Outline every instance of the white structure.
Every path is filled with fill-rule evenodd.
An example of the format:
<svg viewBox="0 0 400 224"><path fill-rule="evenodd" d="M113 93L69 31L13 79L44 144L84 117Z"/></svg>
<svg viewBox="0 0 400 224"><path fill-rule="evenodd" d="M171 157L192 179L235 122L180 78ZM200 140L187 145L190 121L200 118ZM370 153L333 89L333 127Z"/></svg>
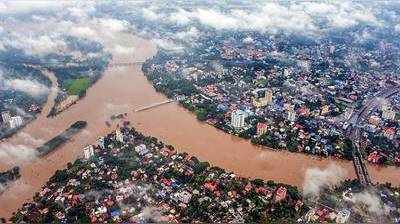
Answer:
<svg viewBox="0 0 400 224"><path fill-rule="evenodd" d="M3 122L6 124L9 124L11 119L11 116L9 111L3 111L1 114Z"/></svg>
<svg viewBox="0 0 400 224"><path fill-rule="evenodd" d="M289 77L292 73L292 70L289 68L285 68L283 74L285 77Z"/></svg>
<svg viewBox="0 0 400 224"><path fill-rule="evenodd" d="M17 128L23 125L23 120L21 116L14 116L10 118L9 123L10 128Z"/></svg>
<svg viewBox="0 0 400 224"><path fill-rule="evenodd" d="M241 110L235 110L231 115L231 125L235 128L243 128L245 125L245 118L248 116L247 113Z"/></svg>
<svg viewBox="0 0 400 224"><path fill-rule="evenodd" d="M177 192L174 194L173 195L172 199L176 202L178 203L181 202L185 204L189 203L190 200L192 196L188 191L180 191L182 192Z"/></svg>
<svg viewBox="0 0 400 224"><path fill-rule="evenodd" d="M85 147L83 151L84 155L84 158L87 159L91 158L94 154L94 149L93 145L89 145Z"/></svg>
<svg viewBox="0 0 400 224"><path fill-rule="evenodd" d="M347 120L350 119L350 118L354 111L354 108L352 107L347 107L344 114L344 118Z"/></svg>
<svg viewBox="0 0 400 224"><path fill-rule="evenodd" d="M336 223L345 223L347 222L349 218L351 213L350 212L349 210L345 209L341 210L337 215L336 219Z"/></svg>
<svg viewBox="0 0 400 224"><path fill-rule="evenodd" d="M103 137L101 137L97 139L97 145L102 149L106 148L105 147L105 138Z"/></svg>
<svg viewBox="0 0 400 224"><path fill-rule="evenodd" d="M147 145L142 144L140 145L139 145L135 147L135 151L141 156L147 154L149 151L146 146Z"/></svg>
<svg viewBox="0 0 400 224"><path fill-rule="evenodd" d="M120 129L117 129L116 132L116 140L120 142L124 142L124 138L123 134Z"/></svg>
<svg viewBox="0 0 400 224"><path fill-rule="evenodd" d="M394 120L396 115L395 111L390 108L389 106L385 105L383 105L382 108L382 116L384 119L393 120Z"/></svg>
<svg viewBox="0 0 400 224"><path fill-rule="evenodd" d="M287 119L292 122L294 122L296 119L296 112L294 110L293 106L290 106L288 109L288 114Z"/></svg>

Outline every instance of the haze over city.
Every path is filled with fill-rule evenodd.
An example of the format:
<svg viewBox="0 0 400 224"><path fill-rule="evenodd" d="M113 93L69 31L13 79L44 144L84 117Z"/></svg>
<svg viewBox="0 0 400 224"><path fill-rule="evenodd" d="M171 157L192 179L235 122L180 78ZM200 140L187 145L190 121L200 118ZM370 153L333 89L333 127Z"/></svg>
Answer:
<svg viewBox="0 0 400 224"><path fill-rule="evenodd" d="M400 3L396 1L267 1L249 0L215 1L210 0L100 1L0 0L0 223L156 223L160 222L187 223L197 222L212 223L400 223Z"/></svg>

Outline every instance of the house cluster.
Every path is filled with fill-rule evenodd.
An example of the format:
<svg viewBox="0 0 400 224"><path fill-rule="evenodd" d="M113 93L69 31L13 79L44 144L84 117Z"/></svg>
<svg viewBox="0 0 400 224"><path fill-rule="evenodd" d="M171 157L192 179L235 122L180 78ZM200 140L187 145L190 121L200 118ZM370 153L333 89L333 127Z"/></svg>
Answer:
<svg viewBox="0 0 400 224"><path fill-rule="evenodd" d="M364 103L382 89L400 86L400 78L392 75L382 63L377 63L384 48L379 44L372 53L361 47L349 46L328 41L305 47L298 45L290 45L290 41L282 37L261 36L256 34L243 35L239 34L235 36L223 36L204 38L201 48L190 48L186 54L157 56L147 63L144 70L157 89L165 92L169 95L179 95L183 93L182 85L175 85L179 80L186 84L190 83L195 91L187 95L182 105L196 112L201 111L202 119L218 128L240 136L253 139L253 142L275 148L323 156L335 156L341 158L351 158L346 141L345 133L351 118L362 107ZM377 151L386 159L379 163L397 164L400 154L400 121L399 94L389 97L386 103L374 108L370 115L358 124L361 128L367 145L366 151L368 154ZM366 66L372 66L371 71L360 73L359 68L354 66L348 55L368 62ZM200 56L196 59L192 58L193 53Z"/></svg>
<svg viewBox="0 0 400 224"><path fill-rule="evenodd" d="M348 209L343 209L339 211L334 210L331 208L323 206L320 206L309 210L305 217L306 217L307 222L314 223L341 223L345 223L349 220L351 213Z"/></svg>
<svg viewBox="0 0 400 224"><path fill-rule="evenodd" d="M297 189L289 185L277 184L272 181L254 180L240 177L217 167L212 167L206 162L202 162L185 153L179 153L171 146L163 144L153 137L147 137L130 128L124 127L109 135L99 138L96 145L91 145L84 148L84 156L73 164L69 164L67 169L58 171L41 190L35 197L33 202L26 203L14 216L12 221L37 222L87 222L96 223L113 222L117 223L136 222L213 222L260 222L266 219L288 221L297 219L305 209L300 194Z"/></svg>

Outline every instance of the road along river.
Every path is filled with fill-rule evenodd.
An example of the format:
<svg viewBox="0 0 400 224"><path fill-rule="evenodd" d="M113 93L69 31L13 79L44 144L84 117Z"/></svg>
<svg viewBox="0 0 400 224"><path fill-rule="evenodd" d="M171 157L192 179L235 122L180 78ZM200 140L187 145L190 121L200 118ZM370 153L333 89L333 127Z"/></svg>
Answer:
<svg viewBox="0 0 400 224"><path fill-rule="evenodd" d="M128 118L138 130L161 140L212 164L226 169L247 177L269 179L302 187L304 176L307 169L313 167L323 168L333 163L347 171L347 178L355 178L352 163L348 161L340 161L328 159L318 159L304 155L263 149L252 145L247 141L224 133L211 126L198 122L192 114L175 103L165 105L141 112L134 113L135 109L155 103L165 101L165 97L154 90L142 73L140 64L126 67L114 67L107 70L102 78L89 89L85 97L67 110L53 118L47 118L45 113L28 125L18 134L0 144L13 145L25 145L33 148L57 135L77 120L84 120L88 122L87 128L73 137L70 141L60 147L56 151L41 159L22 160L16 156L0 157L0 171L15 165L20 165L22 177L8 188L0 197L0 217L8 217L26 201L30 200L33 196L56 170L64 168L68 162L71 162L82 155L82 149L86 144L95 143L98 136L104 135L115 129L116 122L109 127L104 123L113 114L128 112ZM156 48L152 42L127 34L123 34L106 44L106 48L111 51L115 62L143 61L156 53ZM400 182L400 169L392 167L386 168L369 167L372 179L381 182L391 182L397 186ZM134 50L123 54L117 51L113 51L113 44L118 44ZM27 136L31 137L34 141L26 142Z"/></svg>

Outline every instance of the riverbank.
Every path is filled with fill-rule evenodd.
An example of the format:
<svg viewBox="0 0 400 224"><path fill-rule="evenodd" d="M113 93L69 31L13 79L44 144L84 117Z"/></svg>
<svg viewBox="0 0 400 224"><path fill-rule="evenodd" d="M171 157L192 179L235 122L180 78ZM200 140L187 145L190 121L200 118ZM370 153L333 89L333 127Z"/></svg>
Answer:
<svg viewBox="0 0 400 224"><path fill-rule="evenodd" d="M81 156L83 147L89 144L94 144L98 137L105 135L115 129L117 125L117 121L111 121L109 126L105 123L115 114L127 113L126 120L131 122L139 132L153 136L203 160L244 177L260 178L302 187L305 173L310 168L315 167L324 168L332 163L346 171L346 178L355 178L352 162L346 161L333 161L329 159L318 159L304 155L285 152L261 149L242 139L222 132L209 125L197 121L196 117L188 111L175 103L165 105L142 112L134 113L136 109L167 100L165 96L155 91L142 72L141 65L130 65L132 66L108 68L103 76L88 91L85 97L65 111L54 118L43 117L32 122L19 133L7 140L7 144L18 145L24 145L35 148L40 145L36 143L26 143L26 134L37 140L47 141L65 129L76 120L84 120L88 122L86 129L73 137L56 151L41 159L25 160L10 156L0 161L0 169L5 170L15 165L21 166L21 178L0 197L0 204L5 205L0 207L0 217L8 218L25 202L31 200L33 196L56 170L65 168L68 163ZM155 55L156 47L151 41L142 39L128 34L123 34L107 43L112 52L112 44L119 44L134 49L128 54L121 55L113 51L113 62L143 61ZM392 168L378 168L369 166L372 180L382 182L390 182L395 185L400 185L400 170Z"/></svg>

